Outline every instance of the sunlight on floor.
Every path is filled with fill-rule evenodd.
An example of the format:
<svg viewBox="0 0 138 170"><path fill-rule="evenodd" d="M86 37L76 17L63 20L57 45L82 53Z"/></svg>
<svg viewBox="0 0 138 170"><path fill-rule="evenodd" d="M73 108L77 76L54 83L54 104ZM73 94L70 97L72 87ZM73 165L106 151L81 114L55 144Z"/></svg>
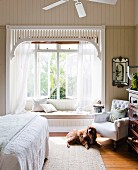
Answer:
<svg viewBox="0 0 138 170"><path fill-rule="evenodd" d="M101 137L96 139L98 140L96 141L101 142L105 142L109 140L109 138Z"/></svg>
<svg viewBox="0 0 138 170"><path fill-rule="evenodd" d="M66 142L66 137L50 137L49 140L56 144L60 145L64 145Z"/></svg>
<svg viewBox="0 0 138 170"><path fill-rule="evenodd" d="M97 140L96 141L101 145L107 144L111 143L111 140L110 139L105 137L101 137L100 134L97 134Z"/></svg>
<svg viewBox="0 0 138 170"><path fill-rule="evenodd" d="M54 143L58 145L64 145L66 142L66 137L50 137L49 140ZM101 145L103 144L107 144L111 142L109 138L105 138L105 137L98 136L97 138L97 142Z"/></svg>

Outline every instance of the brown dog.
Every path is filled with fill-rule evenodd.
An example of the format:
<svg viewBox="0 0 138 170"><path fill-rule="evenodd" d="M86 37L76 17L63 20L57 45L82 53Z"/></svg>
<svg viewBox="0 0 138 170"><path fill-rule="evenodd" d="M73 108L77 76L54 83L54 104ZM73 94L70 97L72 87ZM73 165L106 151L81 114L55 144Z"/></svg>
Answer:
<svg viewBox="0 0 138 170"><path fill-rule="evenodd" d="M92 126L88 126L88 128L87 129L79 130L74 130L68 133L66 137L67 137L67 147L70 147L70 145L75 144L83 144L81 145L85 146L85 148L89 149L90 145L95 144L93 143L98 143L96 142L97 134L96 129Z"/></svg>

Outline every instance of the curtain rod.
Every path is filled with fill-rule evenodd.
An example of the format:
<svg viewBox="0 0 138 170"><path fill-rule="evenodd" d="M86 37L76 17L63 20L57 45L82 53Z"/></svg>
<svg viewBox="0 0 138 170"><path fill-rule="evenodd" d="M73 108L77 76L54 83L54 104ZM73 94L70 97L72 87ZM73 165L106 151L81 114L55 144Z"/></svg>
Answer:
<svg viewBox="0 0 138 170"><path fill-rule="evenodd" d="M34 44L79 44L79 41L33 41L35 42L31 42Z"/></svg>

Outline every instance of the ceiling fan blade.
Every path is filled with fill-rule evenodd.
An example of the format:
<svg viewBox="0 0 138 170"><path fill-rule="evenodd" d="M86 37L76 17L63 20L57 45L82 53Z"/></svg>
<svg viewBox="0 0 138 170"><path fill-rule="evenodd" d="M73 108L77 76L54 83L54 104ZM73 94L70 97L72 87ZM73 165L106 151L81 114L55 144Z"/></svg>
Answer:
<svg viewBox="0 0 138 170"><path fill-rule="evenodd" d="M58 1L43 8L41 9L47 10L51 9L64 3L70 0L61 0L59 1Z"/></svg>
<svg viewBox="0 0 138 170"><path fill-rule="evenodd" d="M75 1L75 5L79 18L85 17L86 15L84 8L82 3L77 1L76 3Z"/></svg>
<svg viewBox="0 0 138 170"><path fill-rule="evenodd" d="M117 1L118 0L88 0L94 2L95 2L108 4L115 5Z"/></svg>

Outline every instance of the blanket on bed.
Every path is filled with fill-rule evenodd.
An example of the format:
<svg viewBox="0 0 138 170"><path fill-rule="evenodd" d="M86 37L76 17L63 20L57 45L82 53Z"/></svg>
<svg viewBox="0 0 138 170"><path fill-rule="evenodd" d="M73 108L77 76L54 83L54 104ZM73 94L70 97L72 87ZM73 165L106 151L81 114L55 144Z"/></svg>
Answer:
<svg viewBox="0 0 138 170"><path fill-rule="evenodd" d="M44 164L44 159L48 157L48 153L49 149L48 144L48 139L49 135L48 124L47 119L37 115L33 119L33 115L29 115L32 113L27 113L23 115L20 114L18 118L22 121L21 119L25 117L32 116L32 121L30 118L30 122L29 122L15 134L7 144L4 149L0 152L0 170L42 170L43 162Z"/></svg>
<svg viewBox="0 0 138 170"><path fill-rule="evenodd" d="M8 143L19 131L23 129L23 127L34 119L37 115L33 114L21 114L19 115L11 115L1 116L0 119L0 153L3 150Z"/></svg>

